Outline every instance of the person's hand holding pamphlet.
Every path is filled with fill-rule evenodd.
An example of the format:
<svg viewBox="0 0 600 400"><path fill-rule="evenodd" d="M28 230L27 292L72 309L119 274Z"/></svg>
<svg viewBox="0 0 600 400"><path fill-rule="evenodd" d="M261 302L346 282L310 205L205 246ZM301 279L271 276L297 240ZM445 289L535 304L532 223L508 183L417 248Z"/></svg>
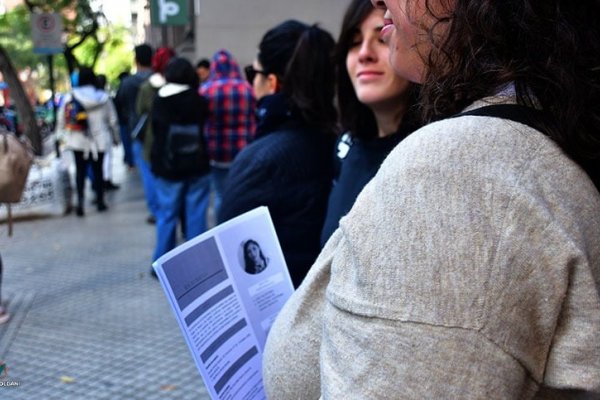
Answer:
<svg viewBox="0 0 600 400"><path fill-rule="evenodd" d="M220 225L185 243L158 259L153 265L207 388L213 399L266 399L262 382L262 355L268 332L275 318L294 290L278 240L267 207L259 207Z"/></svg>

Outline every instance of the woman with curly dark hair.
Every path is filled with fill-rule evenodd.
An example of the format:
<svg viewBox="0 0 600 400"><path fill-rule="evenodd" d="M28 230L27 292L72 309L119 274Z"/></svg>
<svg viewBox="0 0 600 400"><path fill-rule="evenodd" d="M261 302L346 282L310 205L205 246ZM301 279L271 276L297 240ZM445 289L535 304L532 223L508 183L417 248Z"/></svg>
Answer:
<svg viewBox="0 0 600 400"><path fill-rule="evenodd" d="M381 38L390 45L390 59L398 74L422 85L422 111L431 123L410 135L393 150L331 238L305 280L281 312L271 330L265 350L264 383L270 398L466 399L600 399L600 199L598 178L600 149L600 1L535 0L372 0L375 6L388 9Z"/></svg>

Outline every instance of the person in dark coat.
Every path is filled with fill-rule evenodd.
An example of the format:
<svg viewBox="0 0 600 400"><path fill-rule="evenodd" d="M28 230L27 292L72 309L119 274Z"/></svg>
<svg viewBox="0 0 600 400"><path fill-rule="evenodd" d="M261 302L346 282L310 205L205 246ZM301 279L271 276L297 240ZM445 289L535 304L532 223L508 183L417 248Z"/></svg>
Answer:
<svg viewBox="0 0 600 400"><path fill-rule="evenodd" d="M197 93L198 78L191 63L184 58L174 57L168 62L165 73L166 84L159 89L152 106L152 129L154 138L151 151L151 170L155 178L155 186L158 205L156 226L157 230L157 242L153 258L154 261L177 245L177 225L182 212L185 225L185 235L188 240L206 231L206 215L210 187L209 176L209 163L203 133L203 127L208 111L206 99Z"/></svg>
<svg viewBox="0 0 600 400"><path fill-rule="evenodd" d="M334 69L331 58L335 42L329 33L316 26L310 26L294 20L288 20L268 31L261 40L257 57L252 65L245 68L248 80L252 83L258 102L258 124L255 140L237 155L231 168L217 221L222 222L260 206L268 206L293 283L297 288L320 251L319 236L324 219L333 170L332 154L336 130L336 111L334 105Z"/></svg>
<svg viewBox="0 0 600 400"><path fill-rule="evenodd" d="M127 117L128 129L131 139L131 146L132 154L135 164L139 171L144 189L144 194L149 212L146 222L151 223L155 222L158 205L153 182L153 178L151 173L149 164L144 157L143 135L138 135L134 137L135 128L138 123L141 116L137 114L136 109L137 98L141 86L153 73L151 65L152 62L153 50L148 44L140 44L134 48L135 58L136 73L124 78L116 95L116 101L124 108L124 112Z"/></svg>

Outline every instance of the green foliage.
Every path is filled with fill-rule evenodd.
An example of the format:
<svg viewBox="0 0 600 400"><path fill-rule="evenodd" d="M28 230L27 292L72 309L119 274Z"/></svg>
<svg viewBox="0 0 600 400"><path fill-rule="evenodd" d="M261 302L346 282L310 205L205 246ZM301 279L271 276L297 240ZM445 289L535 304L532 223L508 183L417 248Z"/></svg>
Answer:
<svg viewBox="0 0 600 400"><path fill-rule="evenodd" d="M106 75L110 86L115 90L118 85L118 75L125 71L129 72L132 68L133 58L134 58L131 41L131 33L126 27L120 26L113 26L109 28L111 35L104 47L102 55L99 60L95 69L97 73Z"/></svg>
<svg viewBox="0 0 600 400"><path fill-rule="evenodd" d="M38 64L43 62L42 57L33 53L33 45L31 37L31 27L29 10L24 5L18 5L15 9L0 16L0 43L10 56L13 64L18 71L28 67L36 69Z"/></svg>
<svg viewBox="0 0 600 400"><path fill-rule="evenodd" d="M94 71L98 74L102 74L106 75L110 87L114 89L118 84L118 76L121 72L131 70L133 61L132 46L130 42L130 33L128 29L122 26L106 26L99 29L98 35L107 38L107 39L94 66ZM93 65L95 55L98 50L98 42L89 37L78 47L74 50L74 54L78 61L83 65ZM77 38L72 39L77 41Z"/></svg>
<svg viewBox="0 0 600 400"><path fill-rule="evenodd" d="M67 45L72 46L84 38L82 43L73 49L73 55L79 65L92 66L97 73L105 74L112 88L118 83L118 76L121 72L131 70L133 57L130 33L125 27L109 25L102 14L91 10L89 0L43 0L33 1L29 0L28 5L19 5L12 10L0 16L0 44L10 56L12 62L17 70L28 68L37 71L40 87L49 88L48 61L48 56L34 54L31 30L31 12L28 6L37 12L59 12L64 16L77 16L73 18L63 18L64 28L67 33ZM64 54L53 55L54 71L57 90L68 90L68 71L67 62Z"/></svg>

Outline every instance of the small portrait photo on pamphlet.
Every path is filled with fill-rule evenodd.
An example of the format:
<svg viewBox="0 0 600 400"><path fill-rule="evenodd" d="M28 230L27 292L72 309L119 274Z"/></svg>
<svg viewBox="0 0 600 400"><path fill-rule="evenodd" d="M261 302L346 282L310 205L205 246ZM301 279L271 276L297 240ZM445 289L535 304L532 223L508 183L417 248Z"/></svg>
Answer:
<svg viewBox="0 0 600 400"><path fill-rule="evenodd" d="M255 275L262 272L267 268L269 261L258 242L253 239L243 240L240 246L242 255L241 259L243 260L242 265L246 273Z"/></svg>

